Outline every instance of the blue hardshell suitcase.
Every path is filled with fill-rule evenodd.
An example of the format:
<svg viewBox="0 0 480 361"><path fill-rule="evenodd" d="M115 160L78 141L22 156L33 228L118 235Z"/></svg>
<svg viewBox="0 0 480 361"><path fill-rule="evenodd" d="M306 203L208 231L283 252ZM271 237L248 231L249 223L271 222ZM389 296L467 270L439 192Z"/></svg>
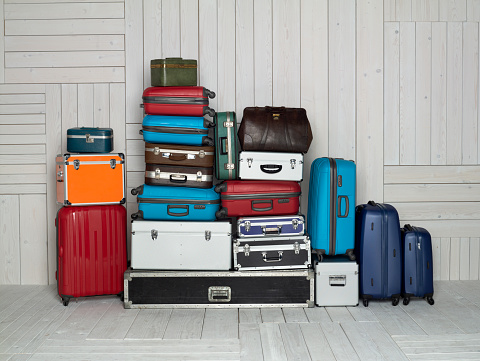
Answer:
<svg viewBox="0 0 480 361"><path fill-rule="evenodd" d="M309 186L307 221L307 232L311 238L312 247L320 256L346 254L351 260L355 259L354 251L355 231L355 211L356 164L352 161L324 157L315 159L311 166Z"/></svg>
<svg viewBox="0 0 480 361"><path fill-rule="evenodd" d="M213 188L203 189L199 188L163 186L157 185L151 186L145 184L136 188L132 189L131 193L137 196L138 212L131 215L132 219L142 218L146 220L170 220L193 221L211 221L216 220L215 213L219 210L220 204L220 195Z"/></svg>
<svg viewBox="0 0 480 361"><path fill-rule="evenodd" d="M359 266L359 274L360 296L363 300L363 304L366 308L370 299L382 299L391 298L394 306L398 305L401 293L402 265L401 239L399 218L397 210L392 205L377 203L371 201L367 204L363 204L356 207L356 255Z"/></svg>
<svg viewBox="0 0 480 361"><path fill-rule="evenodd" d="M203 145L214 146L213 139L208 136L209 130L214 124L202 117L178 116L146 115L143 120L142 125L142 129L140 132L143 136L145 142L152 143L177 144L199 146Z"/></svg>
<svg viewBox="0 0 480 361"><path fill-rule="evenodd" d="M419 297L426 298L430 305L434 305L433 295L434 291L433 282L433 261L431 235L426 229L407 224L401 229L402 243L403 268L402 289L403 304L408 305L411 297Z"/></svg>
<svg viewBox="0 0 480 361"><path fill-rule="evenodd" d="M114 148L113 129L109 128L77 127L67 129L67 153L108 153L112 152Z"/></svg>

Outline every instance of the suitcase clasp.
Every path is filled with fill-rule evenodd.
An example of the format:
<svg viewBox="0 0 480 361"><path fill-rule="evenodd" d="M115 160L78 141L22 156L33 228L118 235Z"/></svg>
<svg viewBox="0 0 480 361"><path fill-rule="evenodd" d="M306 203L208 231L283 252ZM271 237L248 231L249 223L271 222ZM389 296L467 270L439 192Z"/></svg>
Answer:
<svg viewBox="0 0 480 361"><path fill-rule="evenodd" d="M159 168L156 168L155 171L155 179L160 179L161 177L161 172Z"/></svg>
<svg viewBox="0 0 480 361"><path fill-rule="evenodd" d="M198 171L196 175L197 176L196 179L197 182L201 182L202 180L202 172L200 171Z"/></svg>
<svg viewBox="0 0 480 361"><path fill-rule="evenodd" d="M245 231L248 232L250 231L251 226L251 222L249 221L245 221L244 223Z"/></svg>
<svg viewBox="0 0 480 361"><path fill-rule="evenodd" d="M207 230L205 232L205 239L206 241L210 241L211 239L211 231Z"/></svg>
<svg viewBox="0 0 480 361"><path fill-rule="evenodd" d="M159 155L161 151L162 150L158 147L155 147L153 151L154 155ZM163 157L167 157L168 159L169 153L163 153L162 155Z"/></svg>
<svg viewBox="0 0 480 361"><path fill-rule="evenodd" d="M199 158L204 158L205 156L205 152L204 150L200 150L199 153ZM193 159L195 159L195 155L193 155Z"/></svg>
<svg viewBox="0 0 480 361"><path fill-rule="evenodd" d="M80 165L80 160L76 159L73 163L75 171L76 170L78 170Z"/></svg>
<svg viewBox="0 0 480 361"><path fill-rule="evenodd" d="M89 136L91 135L89 134L85 134L86 139L86 143L94 143L94 138Z"/></svg>
<svg viewBox="0 0 480 361"><path fill-rule="evenodd" d="M298 219L292 219L292 225L294 230L296 230L298 227Z"/></svg>
<svg viewBox="0 0 480 361"><path fill-rule="evenodd" d="M294 245L293 244L295 254L298 255L300 252L301 247L300 246L298 242L295 242Z"/></svg>
<svg viewBox="0 0 480 361"><path fill-rule="evenodd" d="M116 167L116 161L115 159L111 159L110 162L111 169L115 169Z"/></svg>
<svg viewBox="0 0 480 361"><path fill-rule="evenodd" d="M245 244L243 248L244 252L244 254L247 258L248 257L250 252L250 248L249 244Z"/></svg>
<svg viewBox="0 0 480 361"><path fill-rule="evenodd" d="M296 160L294 159L290 159L290 161L291 169L295 169L296 165Z"/></svg>
<svg viewBox="0 0 480 361"><path fill-rule="evenodd" d="M155 240L157 239L158 235L158 231L154 229L152 229L151 232L151 236L152 240L156 241Z"/></svg>
<svg viewBox="0 0 480 361"><path fill-rule="evenodd" d="M247 158L247 164L250 169L251 167L253 162L253 158Z"/></svg>

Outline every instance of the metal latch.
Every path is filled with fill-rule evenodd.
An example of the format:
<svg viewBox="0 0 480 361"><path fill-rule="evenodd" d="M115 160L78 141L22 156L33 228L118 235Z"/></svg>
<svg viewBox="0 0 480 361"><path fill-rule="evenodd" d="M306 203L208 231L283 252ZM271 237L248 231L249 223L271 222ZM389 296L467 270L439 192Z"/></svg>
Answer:
<svg viewBox="0 0 480 361"><path fill-rule="evenodd" d="M161 170L158 168L156 168L155 171L155 179L160 179L161 175Z"/></svg>
<svg viewBox="0 0 480 361"><path fill-rule="evenodd" d="M244 223L245 231L248 232L250 231L251 226L251 222L249 221L245 221Z"/></svg>
<svg viewBox="0 0 480 361"><path fill-rule="evenodd" d="M231 121L225 121L224 123L223 121L223 125L225 128L229 128L233 127L233 122Z"/></svg>
<svg viewBox="0 0 480 361"><path fill-rule="evenodd" d="M197 182L201 182L202 180L202 172L200 171L198 171L196 175L197 175L196 180Z"/></svg>
<svg viewBox="0 0 480 361"><path fill-rule="evenodd" d="M205 156L205 152L204 150L200 150L199 152L199 156L200 158L204 158ZM193 159L195 159L195 155L193 155Z"/></svg>
<svg viewBox="0 0 480 361"><path fill-rule="evenodd" d="M152 229L151 232L151 236L152 240L156 241L155 240L157 239L158 235L158 231L154 229Z"/></svg>
<svg viewBox="0 0 480 361"><path fill-rule="evenodd" d="M344 287L346 284L346 276L344 275L331 275L333 276L329 276L329 284L330 286L339 287Z"/></svg>
<svg viewBox="0 0 480 361"><path fill-rule="evenodd" d="M294 159L290 159L290 161L291 169L295 169L296 165L296 160Z"/></svg>
<svg viewBox="0 0 480 361"><path fill-rule="evenodd" d="M292 222L293 229L296 230L298 227L298 219L293 219Z"/></svg>
<svg viewBox="0 0 480 361"><path fill-rule="evenodd" d="M57 177L62 178L63 178L63 171L61 170L57 172Z"/></svg>
<svg viewBox="0 0 480 361"><path fill-rule="evenodd" d="M153 151L154 155L159 155L161 150L159 147L155 147ZM165 153L164 154L163 152L162 157L165 157ZM168 157L170 155L166 156ZM166 153L168 154L170 153Z"/></svg>
<svg viewBox="0 0 480 361"><path fill-rule="evenodd" d="M251 168L253 160L253 158L247 158L247 164L249 168Z"/></svg>
<svg viewBox="0 0 480 361"><path fill-rule="evenodd" d="M94 138L92 137L91 139L90 134L85 134L86 138L86 143L94 143Z"/></svg>
<svg viewBox="0 0 480 361"><path fill-rule="evenodd" d="M231 300L231 288L227 286L210 286L208 289L208 298L209 302L230 302Z"/></svg>
<svg viewBox="0 0 480 361"><path fill-rule="evenodd" d="M244 247L244 254L245 256L249 256L250 251L250 247L249 244L245 244Z"/></svg>
<svg viewBox="0 0 480 361"><path fill-rule="evenodd" d="M79 169L80 164L80 160L77 159L73 161L74 169L77 170Z"/></svg>
<svg viewBox="0 0 480 361"><path fill-rule="evenodd" d="M207 230L205 232L205 239L206 241L210 241L211 237L211 231Z"/></svg>
<svg viewBox="0 0 480 361"><path fill-rule="evenodd" d="M110 165L112 169L115 169L116 165L116 161L115 159L111 159L110 161Z"/></svg>
<svg viewBox="0 0 480 361"><path fill-rule="evenodd" d="M300 246L298 242L295 242L293 246L294 246L294 251L297 256L300 252L301 247Z"/></svg>

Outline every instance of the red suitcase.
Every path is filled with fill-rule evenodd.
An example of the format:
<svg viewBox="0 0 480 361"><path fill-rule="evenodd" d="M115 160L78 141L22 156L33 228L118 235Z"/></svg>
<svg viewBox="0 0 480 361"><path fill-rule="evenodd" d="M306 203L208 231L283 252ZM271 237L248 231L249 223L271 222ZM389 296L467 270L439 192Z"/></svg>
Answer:
<svg viewBox="0 0 480 361"><path fill-rule="evenodd" d="M63 207L58 211L56 220L57 248L57 281L58 291L65 307L71 298L97 295L122 294L124 285L123 275L127 268L126 225L126 209L121 205L96 205L94 206L75 206Z"/></svg>
<svg viewBox="0 0 480 361"><path fill-rule="evenodd" d="M217 218L244 216L287 215L299 214L299 198L301 194L301 188L299 183L294 181L235 180L227 180L216 186L215 191L221 194L221 208L216 214Z"/></svg>
<svg viewBox="0 0 480 361"><path fill-rule="evenodd" d="M170 86L168 87L150 87L144 90L143 95L143 106L146 114L155 115L191 116L202 116L207 114L212 117L215 115L215 111L208 107L209 103L209 98L215 98L215 93L201 86Z"/></svg>

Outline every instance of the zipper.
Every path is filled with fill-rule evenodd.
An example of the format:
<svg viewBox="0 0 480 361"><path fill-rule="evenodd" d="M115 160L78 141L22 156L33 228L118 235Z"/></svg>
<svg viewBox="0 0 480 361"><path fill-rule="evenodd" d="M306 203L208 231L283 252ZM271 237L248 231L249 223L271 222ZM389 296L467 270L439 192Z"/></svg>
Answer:
<svg viewBox="0 0 480 361"><path fill-rule="evenodd" d="M416 229L417 228L412 226L412 230L415 236L415 241L416 239L415 246L415 252L414 252L416 267L416 274L417 280L416 284L415 295L419 295L420 291L420 285L423 285L423 275L424 269L423 258L421 255L421 241L420 232Z"/></svg>
<svg viewBox="0 0 480 361"><path fill-rule="evenodd" d="M388 246L388 242L384 241L388 239L386 230L388 223L388 213L383 205L376 203L382 213L381 236L381 245L382 251L381 269L385 271L381 273L382 279L381 286L382 284L382 295L387 297L388 285L388 251L389 253Z"/></svg>
<svg viewBox="0 0 480 361"><path fill-rule="evenodd" d="M337 214L336 210L337 188L337 167L336 162L334 158L328 158L330 165L330 177L331 175L330 184L331 184L330 191L330 230L329 251L329 255L335 255L336 245L336 222Z"/></svg>
<svg viewBox="0 0 480 361"><path fill-rule="evenodd" d="M229 200L244 199L270 199L285 198L296 197L301 195L301 192L293 192L291 193L272 193L256 194L254 195L250 194L228 195L221 195L222 200L223 199Z"/></svg>
<svg viewBox="0 0 480 361"><path fill-rule="evenodd" d="M196 97L198 98L190 97L167 97L159 96L157 97L143 97L144 103L167 104L172 104L195 105L208 105L209 103L208 98Z"/></svg>
<svg viewBox="0 0 480 361"><path fill-rule="evenodd" d="M185 134L208 134L208 129L190 128L175 127L161 126L144 126L141 128L145 131L164 133Z"/></svg>
<svg viewBox="0 0 480 361"><path fill-rule="evenodd" d="M137 196L137 203L144 203L165 204L218 204L220 203L220 199L212 200L192 200L184 199L186 200L178 199L169 199L147 198L138 198Z"/></svg>

